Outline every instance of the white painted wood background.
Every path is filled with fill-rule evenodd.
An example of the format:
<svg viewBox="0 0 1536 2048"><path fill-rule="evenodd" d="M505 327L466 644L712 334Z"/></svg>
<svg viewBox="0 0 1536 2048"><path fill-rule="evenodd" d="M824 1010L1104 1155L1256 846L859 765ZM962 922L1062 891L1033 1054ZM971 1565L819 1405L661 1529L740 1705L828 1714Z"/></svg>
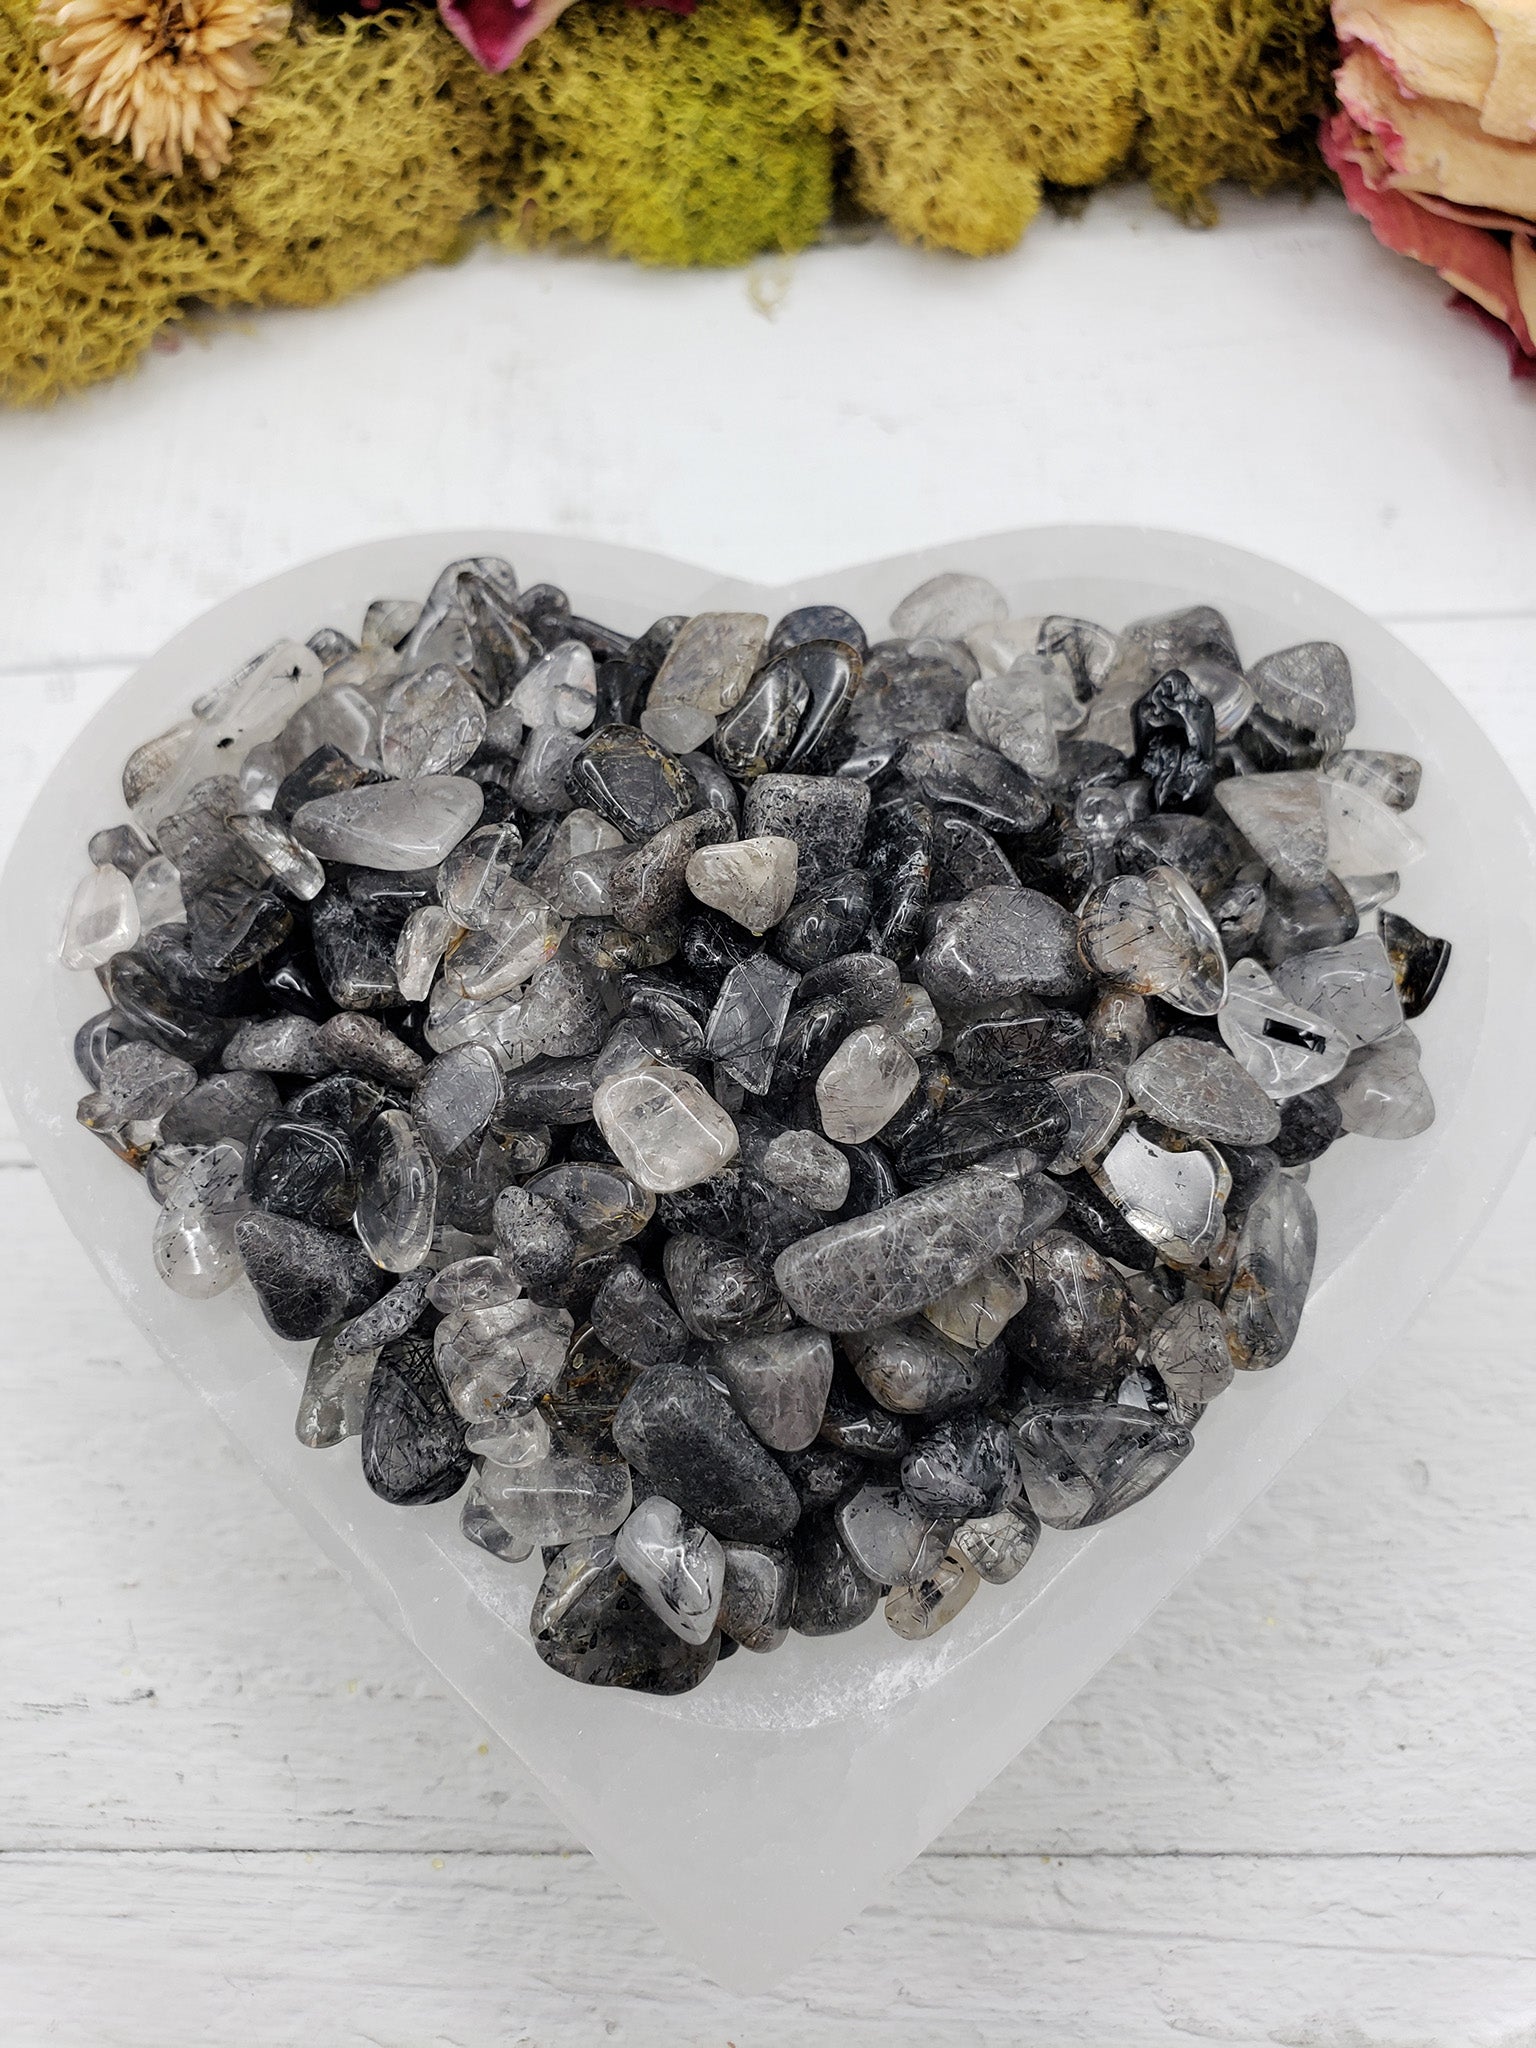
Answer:
<svg viewBox="0 0 1536 2048"><path fill-rule="evenodd" d="M547 1813L518 1768L336 1579L164 1367L121 1325L12 1137L0 1149L4 1399L0 1427L0 2043L139 2048L779 2043L1124 2048L1196 2042L1227 2048L1529 2048L1536 2040L1536 1493L1536 1171L1528 1160L1479 1246L1387 1364L1123 1653L861 1921L773 1997L731 1998L679 1963ZM1536 791L1536 386L1512 387L1485 337L1440 311L1434 281L1379 251L1338 206L1232 201L1220 232L1188 234L1125 191L1071 225L1043 221L1015 257L976 266L869 243L723 276L646 275L594 261L482 256L343 308L205 326L131 380L43 414L0 416L0 824L6 835L71 734L138 656L218 596L308 555L391 530L496 523L589 532L768 577L973 532L1064 518L1155 522L1214 534L1290 561L1388 620L1462 696Z"/></svg>

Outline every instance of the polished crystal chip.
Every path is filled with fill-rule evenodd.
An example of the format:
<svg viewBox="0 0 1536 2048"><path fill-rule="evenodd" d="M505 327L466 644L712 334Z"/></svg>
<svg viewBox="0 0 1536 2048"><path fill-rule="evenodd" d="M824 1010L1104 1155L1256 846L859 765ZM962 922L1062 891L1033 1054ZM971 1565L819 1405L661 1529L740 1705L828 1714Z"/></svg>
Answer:
<svg viewBox="0 0 1536 2048"><path fill-rule="evenodd" d="M367 1309L333 1332L333 1349L338 1357L365 1354L374 1356L387 1345L410 1332L421 1318L427 1303L426 1279L420 1274L411 1274L400 1280Z"/></svg>
<svg viewBox="0 0 1536 2048"><path fill-rule="evenodd" d="M425 1260L432 1244L437 1192L437 1172L431 1156L409 1116L398 1110L383 1110L375 1119L364 1138L361 1156L362 1177L355 1219L358 1236L377 1264L390 1272L411 1272Z"/></svg>
<svg viewBox="0 0 1536 2048"><path fill-rule="evenodd" d="M1238 1236L1224 1308L1233 1363L1246 1371L1272 1367L1287 1355L1295 1340L1311 1281L1317 1246L1317 1218L1307 1190L1293 1174L1275 1175L1250 1205Z"/></svg>
<svg viewBox="0 0 1536 2048"><path fill-rule="evenodd" d="M520 1564L531 1556L535 1547L531 1539L525 1542L513 1536L497 1518L485 1500L476 1476L466 1489L460 1516L460 1531L466 1540L503 1562Z"/></svg>
<svg viewBox="0 0 1536 2048"><path fill-rule="evenodd" d="M1380 803L1395 811L1406 811L1412 807L1418 796L1422 773L1421 762L1406 754L1374 750L1346 749L1323 770L1328 778L1360 788Z"/></svg>
<svg viewBox="0 0 1536 2048"><path fill-rule="evenodd" d="M933 934L919 961L917 975L941 1012L972 1010L985 1004L1027 992L1048 1000L1074 1000L1086 990L1087 979L1079 953L1077 928L1070 913L1038 890L989 885L970 892L960 903L941 906L936 915Z"/></svg>
<svg viewBox="0 0 1536 2048"><path fill-rule="evenodd" d="M395 977L402 998L409 1003L419 1003L428 997L438 968L447 949L460 935L463 929L447 910L436 904L425 904L411 912L401 930L395 952Z"/></svg>
<svg viewBox="0 0 1536 2048"><path fill-rule="evenodd" d="M320 662L308 648L291 641L281 641L252 660L193 705L194 718L183 742L163 774L130 803L140 824L154 833L165 816L181 807L198 784L239 764L254 747L279 736L300 706L319 689L324 677Z"/></svg>
<svg viewBox="0 0 1536 2048"><path fill-rule="evenodd" d="M992 1391L1001 1379L1005 1363L1000 1351L977 1351L946 1338L924 1319L877 1328L845 1339L845 1349L861 1382L882 1408L897 1414L939 1415L970 1404Z"/></svg>
<svg viewBox="0 0 1536 2048"><path fill-rule="evenodd" d="M969 1168L872 1211L803 1238L779 1255L774 1270L779 1290L803 1322L834 1332L867 1331L908 1316L1018 1243L1025 1216L1024 1196L1010 1180L983 1170Z"/></svg>
<svg viewBox="0 0 1536 2048"><path fill-rule="evenodd" d="M1344 875L1340 879L1362 919L1370 912L1393 900L1400 892L1401 878L1395 871L1369 875Z"/></svg>
<svg viewBox="0 0 1536 2048"><path fill-rule="evenodd" d="M1155 1042L1129 1069L1126 1082L1135 1105L1175 1131L1228 1144L1255 1146L1269 1143L1280 1131L1280 1117L1275 1105L1228 1049L1195 1038L1169 1037Z"/></svg>
<svg viewBox="0 0 1536 2048"><path fill-rule="evenodd" d="M1113 1074L1089 1068L1053 1077L1051 1085L1069 1113L1068 1132L1056 1154L1045 1163L1052 1174L1071 1174L1099 1157L1124 1116L1127 1098L1124 1084Z"/></svg>
<svg viewBox="0 0 1536 2048"><path fill-rule="evenodd" d="M752 1433L725 1395L706 1374L686 1364L661 1364L641 1373L623 1399L612 1425L613 1442L635 1470L723 1541L778 1543L791 1531L800 1513L799 1499L784 1469Z"/></svg>
<svg viewBox="0 0 1536 2048"><path fill-rule="evenodd" d="M780 1647L787 1637L795 1592L795 1567L789 1551L779 1545L724 1544L726 1568L725 1587L717 1622L722 1632L741 1647L762 1654Z"/></svg>
<svg viewBox="0 0 1536 2048"><path fill-rule="evenodd" d="M169 1187L154 1222L152 1248L156 1267L165 1284L185 1298L204 1301L225 1290L240 1277L244 1266L236 1245L235 1226L248 1207L244 1184L244 1146L223 1141L197 1153Z"/></svg>
<svg viewBox="0 0 1536 2048"><path fill-rule="evenodd" d="M969 686L966 699L967 721L973 734L1027 774L1048 780L1055 775L1059 760L1058 729L1066 706L1078 710L1069 680L1052 660L1026 653L1004 674L985 676Z"/></svg>
<svg viewBox="0 0 1536 2048"><path fill-rule="evenodd" d="M536 1408L524 1411L497 1414L470 1423L465 1432L465 1447L475 1456L492 1464L513 1467L547 1459L553 1447L549 1423Z"/></svg>
<svg viewBox="0 0 1536 2048"><path fill-rule="evenodd" d="M1179 871L1157 865L1141 876L1120 876L1088 897L1080 915L1080 942L1083 956L1097 972L1131 994L1154 995L1192 1015L1215 1015L1226 995L1226 960L1217 928L1195 892Z"/></svg>
<svg viewBox="0 0 1536 2048"><path fill-rule="evenodd" d="M721 911L759 938L787 913L795 893L799 849L792 839L766 836L699 848L687 861L686 881L689 891L700 901Z"/></svg>
<svg viewBox="0 0 1536 2048"><path fill-rule="evenodd" d="M1033 1380L1061 1397L1101 1397L1115 1387L1133 1361L1142 1335L1140 1315L1124 1281L1109 1260L1069 1229L1048 1229L1018 1256L1019 1270L1030 1286L1028 1299L1006 1328L1006 1346L1011 1359Z"/></svg>
<svg viewBox="0 0 1536 2048"><path fill-rule="evenodd" d="M129 1122L160 1119L197 1086L197 1072L189 1063L147 1042L128 1040L107 1052L100 1065L93 1124L119 1126Z"/></svg>
<svg viewBox="0 0 1536 2048"><path fill-rule="evenodd" d="M380 782L321 796L301 805L290 822L294 837L323 860L365 866L392 872L411 872L436 867L477 822L485 799L480 784L464 777L433 774L402 782Z"/></svg>
<svg viewBox="0 0 1536 2048"><path fill-rule="evenodd" d="M520 900L521 885L516 876L523 857L523 837L517 825L510 821L478 827L458 843L443 861L436 882L441 904L461 926L479 929L497 925L504 916L504 892L513 891L513 901Z"/></svg>
<svg viewBox="0 0 1536 2048"><path fill-rule="evenodd" d="M1328 743L1339 743L1355 723L1355 704L1350 663L1343 649L1330 641L1305 642L1267 655L1254 663L1247 677L1260 707L1269 717Z"/></svg>
<svg viewBox="0 0 1536 2048"><path fill-rule="evenodd" d="M710 1369L724 1382L742 1416L760 1439L775 1450L801 1450L814 1441L822 1421L833 1374L833 1355L830 1341L824 1332L800 1328L740 1339L720 1346L713 1355Z"/></svg>
<svg viewBox="0 0 1536 2048"><path fill-rule="evenodd" d="M735 1157L739 1146L735 1123L701 1084L686 1071L660 1065L609 1076L594 1091L592 1111L595 1122L625 1169L643 1187L659 1194L676 1192L710 1178Z"/></svg>
<svg viewBox="0 0 1536 2048"><path fill-rule="evenodd" d="M1132 1227L1154 1245L1168 1263L1181 1267L1200 1265L1218 1245L1224 1226L1220 1165L1212 1152L1199 1146L1175 1151L1160 1145L1134 1122L1119 1136L1092 1176L1120 1209Z"/></svg>
<svg viewBox="0 0 1536 2048"><path fill-rule="evenodd" d="M281 887L300 901L311 901L325 887L325 868L312 852L300 844L281 822L268 814L259 812L237 813L230 815L229 823L232 830L264 864Z"/></svg>
<svg viewBox="0 0 1536 2048"><path fill-rule="evenodd" d="M1399 812L1356 783L1323 776L1318 784L1327 831L1329 869L1337 875L1349 876L1388 872L1400 872L1424 857L1424 840Z"/></svg>
<svg viewBox="0 0 1536 2048"><path fill-rule="evenodd" d="M764 951L750 956L726 976L706 1027L705 1049L720 1071L752 1094L765 1094L772 1080L775 1059L800 976Z"/></svg>
<svg viewBox="0 0 1536 2048"><path fill-rule="evenodd" d="M499 893L496 921L484 929L468 931L445 958L442 978L448 990L473 1002L483 1002L521 988L557 951L567 928L565 921L528 887L509 881Z"/></svg>
<svg viewBox="0 0 1536 2048"><path fill-rule="evenodd" d="M584 731L591 726L596 713L596 671L592 653L583 642L572 640L561 643L530 667L510 694L509 705L527 726L560 725L574 731Z"/></svg>
<svg viewBox="0 0 1536 2048"><path fill-rule="evenodd" d="M453 774L470 760L485 736L486 722L485 704L466 674L448 663L437 663L400 678L393 686L383 704L379 736L380 758L386 775L406 779Z"/></svg>
<svg viewBox="0 0 1536 2048"><path fill-rule="evenodd" d="M1397 1029L1403 1022L1403 1009L1391 960L1378 934L1364 933L1344 943L1297 954L1279 964L1275 971L1275 982L1286 997L1336 1030L1351 1049L1375 1043Z"/></svg>
<svg viewBox="0 0 1536 2048"><path fill-rule="evenodd" d="M691 617L678 632L649 690L639 724L646 735L677 754L701 747L714 735L716 720L740 700L763 653L769 623L765 616L754 613L710 612Z"/></svg>
<svg viewBox="0 0 1536 2048"><path fill-rule="evenodd" d="M1411 1028L1404 1024L1380 1040L1352 1054L1332 1088L1346 1131L1373 1138L1404 1139L1419 1135L1434 1122L1435 1103L1419 1069L1419 1048Z"/></svg>
<svg viewBox="0 0 1536 2048"><path fill-rule="evenodd" d="M1147 1346L1147 1363L1156 1371L1170 1397L1172 1418L1188 1424L1232 1381L1233 1361L1227 1338L1227 1326L1221 1311L1208 1301L1193 1297L1168 1309L1153 1327Z"/></svg>
<svg viewBox="0 0 1536 2048"><path fill-rule="evenodd" d="M295 1435L305 1447L319 1449L330 1448L360 1433L365 1413L368 1389L378 1352L374 1351L337 1352L332 1334L320 1336L311 1355L295 1421Z"/></svg>
<svg viewBox="0 0 1536 2048"><path fill-rule="evenodd" d="M1284 887L1297 889L1320 885L1329 869L1329 835L1317 775L1309 770L1276 773L1233 777L1216 785L1216 798L1251 847Z"/></svg>
<svg viewBox="0 0 1536 2048"><path fill-rule="evenodd" d="M1252 688L1239 670L1215 657L1196 655L1181 663L1182 671L1212 705L1216 736L1219 741L1231 738L1243 725L1256 700Z"/></svg>
<svg viewBox="0 0 1536 2048"><path fill-rule="evenodd" d="M920 1079L918 1064L906 1047L880 1023L864 1025L849 1034L823 1068L814 1088L824 1135L836 1143L862 1144L879 1133L910 1095Z"/></svg>
<svg viewBox="0 0 1536 2048"><path fill-rule="evenodd" d="M426 1064L417 1052L375 1018L356 1012L342 1011L328 1019L317 1034L317 1046L338 1068L394 1086L413 1087L422 1079Z"/></svg>
<svg viewBox="0 0 1536 2048"><path fill-rule="evenodd" d="M1142 1500L1167 1478L1193 1447L1193 1438L1188 1427L1151 1416L1145 1410L1112 1405L1070 1404L1021 1413L1015 1424L1015 1438L1030 1506L1047 1526L1070 1529L1094 1525Z"/></svg>
<svg viewBox="0 0 1536 2048"><path fill-rule="evenodd" d="M981 1271L947 1290L923 1309L923 1319L953 1342L969 1350L980 1350L991 1344L1028 1299L1028 1282L1015 1255L1005 1254L984 1266Z"/></svg>
<svg viewBox="0 0 1536 2048"><path fill-rule="evenodd" d="M973 1566L981 1578L991 1584L1009 1584L1027 1565L1039 1539L1042 1524L1027 1501L1020 1499L991 1515L967 1519L955 1532L950 1545L951 1554L957 1555Z"/></svg>
<svg viewBox="0 0 1536 2048"><path fill-rule="evenodd" d="M962 641L970 634L1003 621L1009 615L1005 596L989 580L964 572L947 571L929 579L909 592L893 607L890 618L892 633L900 638Z"/></svg>
<svg viewBox="0 0 1536 2048"><path fill-rule="evenodd" d="M965 1557L946 1554L930 1572L908 1584L893 1589L884 1602L884 1617L894 1633L906 1640L926 1640L954 1620L978 1590L981 1582L979 1573Z"/></svg>
<svg viewBox="0 0 1536 2048"><path fill-rule="evenodd" d="M71 900L59 953L62 966L73 971L92 969L133 946L140 935L141 915L133 881L114 865L95 866L78 885Z"/></svg>
<svg viewBox="0 0 1536 2048"><path fill-rule="evenodd" d="M632 1510L632 1490L629 1468L619 1460L600 1461L578 1458L552 1451L544 1457L515 1465L483 1463L478 1474L481 1494L492 1513L514 1539L534 1545L564 1544L583 1537L613 1534Z"/></svg>
<svg viewBox="0 0 1536 2048"><path fill-rule="evenodd" d="M160 854L144 863L133 878L133 892L138 906L141 931L147 932L163 924L184 924L186 914L181 892L179 872L172 861Z"/></svg>
<svg viewBox="0 0 1536 2048"><path fill-rule="evenodd" d="M883 1021L915 1057L937 1051L943 1040L943 1023L926 988L914 981L901 984L898 1002Z"/></svg>
<svg viewBox="0 0 1536 2048"><path fill-rule="evenodd" d="M1252 959L1237 962L1229 972L1228 999L1216 1019L1225 1045L1267 1096L1280 1103L1329 1081L1341 1071L1351 1049L1347 1035L1335 1024L1285 998L1269 974Z"/></svg>
<svg viewBox="0 0 1536 2048"><path fill-rule="evenodd" d="M839 1503L835 1516L838 1533L861 1572L881 1585L903 1585L927 1575L943 1558L956 1522L934 1517L914 1502L900 1486L869 1483Z"/></svg>
<svg viewBox="0 0 1536 2048"><path fill-rule="evenodd" d="M615 1559L634 1582L649 1607L679 1637L692 1644L707 1643L715 1628L725 1587L726 1554L718 1538L697 1523L690 1522L672 1501L654 1494L638 1503L618 1531L615 1540Z"/></svg>
<svg viewBox="0 0 1536 2048"><path fill-rule="evenodd" d="M525 1411L553 1389L559 1379L574 1332L573 1320L566 1310L542 1306L523 1298L450 1313L433 1334L437 1364L456 1411L470 1423L504 1412Z"/></svg>
<svg viewBox="0 0 1536 2048"><path fill-rule="evenodd" d="M475 1254L441 1267L431 1277L428 1284L428 1297L434 1307L446 1316L482 1308L503 1306L519 1298L523 1291L521 1285L494 1256Z"/></svg>
<svg viewBox="0 0 1536 2048"><path fill-rule="evenodd" d="M820 1212L839 1209L849 1197L850 1171L847 1157L838 1147L811 1131L793 1130L780 1133L767 1145L763 1161L764 1176L778 1186Z"/></svg>

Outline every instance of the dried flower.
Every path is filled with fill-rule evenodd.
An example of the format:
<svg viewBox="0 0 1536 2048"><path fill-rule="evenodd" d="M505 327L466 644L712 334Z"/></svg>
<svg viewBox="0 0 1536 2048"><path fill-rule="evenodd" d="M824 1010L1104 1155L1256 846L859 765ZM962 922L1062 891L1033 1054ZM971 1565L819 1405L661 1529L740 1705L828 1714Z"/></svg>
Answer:
<svg viewBox="0 0 1536 2048"><path fill-rule="evenodd" d="M496 74L505 70L519 57L533 39L563 13L572 0L439 0L440 13L446 25L483 68ZM629 4L659 8L681 15L692 14L697 0L629 0Z"/></svg>
<svg viewBox="0 0 1536 2048"><path fill-rule="evenodd" d="M265 75L254 56L255 46L285 33L291 12L285 0L39 0L39 18L57 32L40 53L52 84L69 100L87 133L117 143L130 140L134 156L153 172L179 176L187 157L211 180L228 160L233 120Z"/></svg>

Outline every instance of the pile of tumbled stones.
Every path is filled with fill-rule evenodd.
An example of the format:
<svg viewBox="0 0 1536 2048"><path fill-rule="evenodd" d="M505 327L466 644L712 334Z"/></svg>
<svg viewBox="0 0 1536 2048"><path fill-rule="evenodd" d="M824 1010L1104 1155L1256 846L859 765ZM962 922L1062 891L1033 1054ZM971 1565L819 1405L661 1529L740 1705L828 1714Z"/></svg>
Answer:
<svg viewBox="0 0 1536 2048"><path fill-rule="evenodd" d="M1197 1418L1239 1370L1276 1365L1295 1339L1315 1257L1308 1168L1343 1132L1410 1138L1433 1118L1410 1024L1432 999L1451 949L1385 907L1415 857L1416 760L1344 745L1355 717L1348 659L1317 641L1242 663L1226 620L1204 605L1110 629L1074 617L1017 618L988 581L950 572L909 593L878 644L841 608L663 617L634 639L573 614L564 592L482 558L450 564L424 603L374 602L356 643L332 627L264 652L127 761L122 789L132 821L95 834L61 957L98 973L108 1005L79 1030L80 1121L141 1172L158 1205L152 1252L168 1286L201 1299L244 1279L276 1334L313 1345L296 1429L316 1449L359 1436L364 1480L402 1507L462 1497L462 1533L496 1560L544 1559L530 1630L540 1657L569 1677L671 1694L698 1685L721 1655L854 1628L880 1604L898 1636L924 1638L1027 1564L1042 1529L1086 1527L1141 1501L1190 1454Z"/></svg>

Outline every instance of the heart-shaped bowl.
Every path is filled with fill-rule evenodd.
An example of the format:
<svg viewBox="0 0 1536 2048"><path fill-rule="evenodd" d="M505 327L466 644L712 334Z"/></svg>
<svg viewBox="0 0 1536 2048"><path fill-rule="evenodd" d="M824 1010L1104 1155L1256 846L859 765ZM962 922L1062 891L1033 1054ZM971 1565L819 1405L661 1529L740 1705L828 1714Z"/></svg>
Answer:
<svg viewBox="0 0 1536 2048"><path fill-rule="evenodd" d="M1536 1066L1528 1052L1536 942L1536 821L1489 742L1429 670L1382 628L1327 590L1258 557L1196 538L1136 528L1064 527L989 536L766 589L625 547L530 533L450 532L370 543L309 563L228 599L181 632L139 669L73 744L29 814L0 886L0 1074L31 1151L69 1223L128 1314L206 1402L333 1559L529 1766L552 1804L689 1956L734 1990L770 1985L847 1920L1037 1733L1221 1535L1417 1312L1486 1219L1536 1122ZM1340 1143L1312 1171L1321 1238L1316 1281L1295 1349L1276 1371L1240 1376L1200 1424L1195 1451L1165 1487L1126 1515L1083 1533L1049 1531L1018 1581L982 1591L937 1638L909 1644L876 1622L832 1640L794 1637L773 1657L736 1656L696 1693L670 1700L585 1688L555 1675L531 1652L526 1629L538 1568L497 1562L459 1535L457 1501L407 1511L378 1501L362 1482L355 1441L322 1453L298 1445L293 1421L309 1348L276 1339L243 1286L207 1303L188 1302L161 1285L151 1260L151 1198L76 1122L72 1033L102 1002L94 977L61 968L58 942L89 832L124 815L118 777L127 754L258 648L329 622L353 631L373 596L421 597L450 558L504 554L523 579L559 582L579 611L636 632L660 614L840 602L878 635L903 592L946 568L990 576L1018 615L1068 611L1118 626L1142 614L1208 601L1227 613L1245 658L1307 638L1336 639L1352 658L1360 713L1353 743L1410 751L1425 764L1415 823L1428 843L1400 905L1418 923L1455 941L1451 973L1419 1028L1437 1121L1413 1141Z"/></svg>

